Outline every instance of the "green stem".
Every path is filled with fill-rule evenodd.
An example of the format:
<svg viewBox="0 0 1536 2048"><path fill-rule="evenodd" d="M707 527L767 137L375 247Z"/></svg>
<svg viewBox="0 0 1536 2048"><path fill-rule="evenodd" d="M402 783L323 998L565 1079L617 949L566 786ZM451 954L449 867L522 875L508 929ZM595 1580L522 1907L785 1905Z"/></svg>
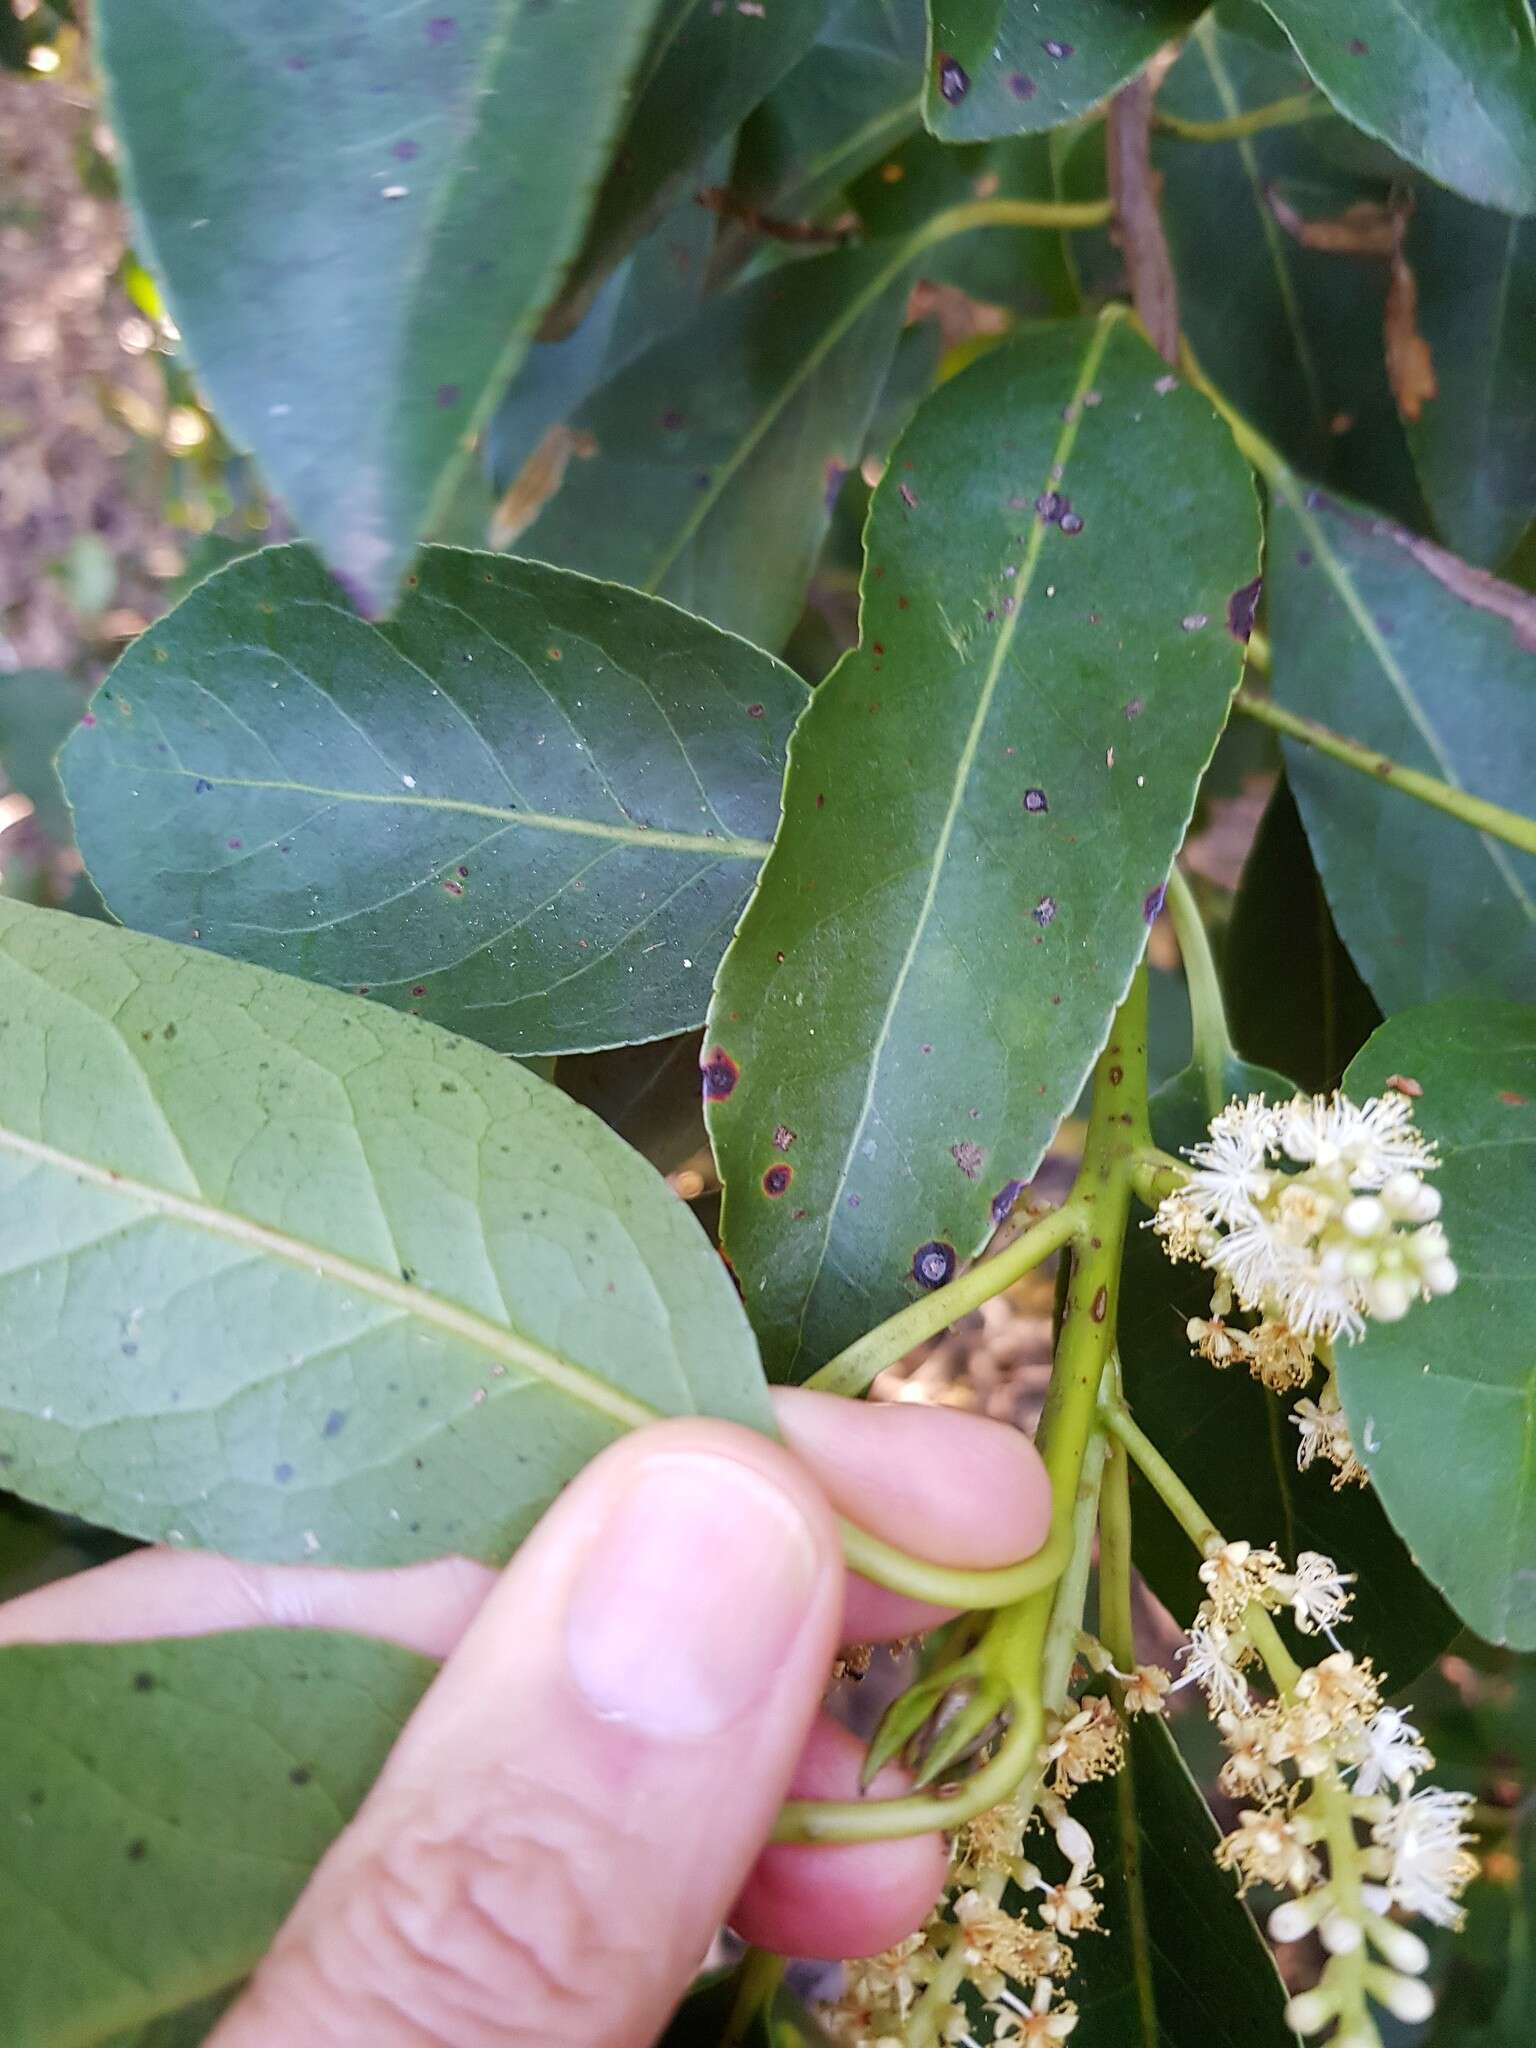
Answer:
<svg viewBox="0 0 1536 2048"><path fill-rule="evenodd" d="M1104 226L1113 218L1110 199L1075 202L1006 198L992 198L966 202L944 210L925 221L911 236L914 254L947 239L985 226L1018 227L1064 230Z"/></svg>
<svg viewBox="0 0 1536 2048"><path fill-rule="evenodd" d="M1220 1533L1167 1460L1135 1422L1125 1405L1117 1400L1106 1404L1102 1414L1105 1428L1119 1442L1203 1557L1209 1547L1222 1542Z"/></svg>
<svg viewBox="0 0 1536 2048"><path fill-rule="evenodd" d="M1081 1222L1080 1208L1070 1198L1062 1207L1039 1219L997 1254L906 1307L852 1343L815 1372L805 1384L817 1390L851 1396L861 1394L886 1367L1006 1289L1069 1242Z"/></svg>
<svg viewBox="0 0 1536 2048"><path fill-rule="evenodd" d="M1166 901L1182 958L1192 1022L1195 1059L1201 1071L1208 1114L1214 1116L1228 1098L1226 1071L1234 1056L1216 962L1194 893L1183 873L1175 866L1169 877Z"/></svg>
<svg viewBox="0 0 1536 2048"><path fill-rule="evenodd" d="M1091 1111L1083 1161L1067 1206L1076 1216L1072 1268L1056 1361L1038 1435L1052 1489L1052 1544L1070 1558L1078 1513L1085 1462L1092 1442L1100 1380L1113 1347L1121 1255L1129 1215L1131 1162L1149 1142L1146 1101L1146 971L1138 969L1095 1068ZM1040 1673L1058 1591L1047 1584L997 1615L982 1647L986 1669L999 1682L1013 1706L1010 1726L994 1756L955 1792L863 1801L790 1801L780 1813L773 1839L824 1843L887 1839L953 1827L1007 1798L1022 1781L1038 1746L1044 1719Z"/></svg>
<svg viewBox="0 0 1536 2048"><path fill-rule="evenodd" d="M942 1566L909 1555L845 1520L840 1522L844 1557L849 1566L880 1586L920 1601L965 1611L980 1611L1014 1605L1027 1596L1056 1582L1070 1557L1070 1531L1065 1526L1054 1529L1041 1549L1018 1564L1002 1568L967 1570Z"/></svg>
<svg viewBox="0 0 1536 2048"><path fill-rule="evenodd" d="M1154 115L1154 126L1159 130L1194 142L1215 143L1235 140L1276 127L1300 124L1331 112L1331 105L1320 93L1310 90L1282 98L1245 112L1214 120L1187 119L1160 109Z"/></svg>
<svg viewBox="0 0 1536 2048"><path fill-rule="evenodd" d="M738 2048L744 2041L755 2018L771 2006L785 1973L787 1958L756 1947L749 1947L739 1964L737 1991L725 2029L720 2039L719 2048Z"/></svg>
<svg viewBox="0 0 1536 2048"><path fill-rule="evenodd" d="M1108 1444L1099 1521L1099 1635L1118 1669L1130 1673L1136 1662L1132 1592L1131 1508L1129 1486L1129 1461L1123 1444L1111 1436Z"/></svg>
<svg viewBox="0 0 1536 2048"><path fill-rule="evenodd" d="M1312 748L1337 762L1527 853L1536 853L1536 820L1459 789L1421 771L1396 763L1379 751L1284 709L1270 699L1245 688L1236 694L1236 709L1251 719L1287 737Z"/></svg>
<svg viewBox="0 0 1536 2048"><path fill-rule="evenodd" d="M1156 1209L1162 1200L1182 1187L1189 1178L1189 1169L1174 1156L1154 1146L1138 1149L1132 1163L1132 1189L1138 1199L1149 1208Z"/></svg>

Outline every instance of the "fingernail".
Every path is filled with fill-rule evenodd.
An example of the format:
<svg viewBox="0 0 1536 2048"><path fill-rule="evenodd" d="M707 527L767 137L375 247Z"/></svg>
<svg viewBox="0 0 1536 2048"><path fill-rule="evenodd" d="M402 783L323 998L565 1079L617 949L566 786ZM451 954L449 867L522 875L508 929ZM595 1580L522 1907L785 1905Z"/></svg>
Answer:
<svg viewBox="0 0 1536 2048"><path fill-rule="evenodd" d="M655 1455L640 1465L612 1508L574 1585L566 1623L569 1666L575 1682L596 1714L653 1736L674 1739L708 1736L727 1728L767 1694L806 1618L818 1571L818 1550L804 1516L788 1494L748 1465L703 1452Z"/></svg>

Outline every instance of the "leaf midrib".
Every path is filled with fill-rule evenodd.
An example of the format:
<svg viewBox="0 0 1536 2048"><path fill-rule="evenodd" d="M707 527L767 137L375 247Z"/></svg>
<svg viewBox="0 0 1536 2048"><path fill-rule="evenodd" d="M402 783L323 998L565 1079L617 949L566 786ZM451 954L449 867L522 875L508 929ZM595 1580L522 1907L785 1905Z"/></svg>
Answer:
<svg viewBox="0 0 1536 2048"><path fill-rule="evenodd" d="M1015 609L1006 616L981 686L965 742L954 775L950 798L931 862L924 896L868 1056L866 1084L835 1185L827 1201L825 1225L810 1284L805 1287L796 1328L795 1357L803 1352L806 1321L828 1258L832 1237L855 1154L869 1120L884 1051L889 1040L894 1019L934 907L950 843L998 685L1022 617L1048 529L1045 521L1035 520L1015 579ZM1041 488L1054 488L1063 480L1082 418L1082 395L1089 390L1125 308L1115 304L1106 308L1095 323L1048 467L1048 482Z"/></svg>
<svg viewBox="0 0 1536 2048"><path fill-rule="evenodd" d="M426 796L410 792L372 792L338 788L278 778L243 778L217 772L207 776L192 768L164 768L146 764L138 772L178 780L202 780L217 788L300 794L336 803L361 803L393 808L446 812L493 820L505 829L539 830L648 848L762 862L771 850L770 842L718 834L688 833L637 825L617 825L608 822L486 804L463 798Z"/></svg>
<svg viewBox="0 0 1536 2048"><path fill-rule="evenodd" d="M240 1214L135 1178L0 1125L0 1153L8 1152L135 1203L155 1215L265 1255L386 1304L477 1349L627 1429L657 1419L659 1411L620 1390L576 1362L466 1308L321 1245L309 1242Z"/></svg>

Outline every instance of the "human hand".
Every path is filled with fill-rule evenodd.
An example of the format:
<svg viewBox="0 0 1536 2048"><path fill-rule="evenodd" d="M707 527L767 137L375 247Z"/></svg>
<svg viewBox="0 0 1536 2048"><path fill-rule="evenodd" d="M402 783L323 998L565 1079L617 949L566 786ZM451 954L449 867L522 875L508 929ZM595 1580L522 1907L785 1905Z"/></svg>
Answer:
<svg viewBox="0 0 1536 2048"><path fill-rule="evenodd" d="M874 1953L919 1925L939 1891L947 1856L940 1836L841 1847L762 1846L785 1794L855 1796L863 1747L819 1708L836 1644L914 1634L940 1615L844 1573L833 1510L908 1551L953 1567L997 1567L1033 1553L1048 1532L1049 1490L1037 1453L1023 1435L975 1417L782 1390L775 1396L784 1445L720 1421L661 1422L618 1443L581 1473L502 1573L456 1558L387 1573L249 1565L207 1554L146 1550L0 1607L0 1643L132 1639L261 1626L327 1627L378 1636L447 1660L358 1815L324 1858L247 1989L210 2038L219 2048L645 2048L664 2026L724 1919L751 1941L792 1954L837 1957ZM875 1782L880 1795L903 1789L894 1768Z"/></svg>

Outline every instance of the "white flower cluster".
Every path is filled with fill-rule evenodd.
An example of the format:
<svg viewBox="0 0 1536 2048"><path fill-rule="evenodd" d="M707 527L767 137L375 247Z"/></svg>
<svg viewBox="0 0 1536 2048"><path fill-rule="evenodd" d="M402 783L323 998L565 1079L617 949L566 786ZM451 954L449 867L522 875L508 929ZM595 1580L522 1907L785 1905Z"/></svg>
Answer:
<svg viewBox="0 0 1536 2048"><path fill-rule="evenodd" d="M1066 1875L1049 1877L1024 1849L1031 1808L1018 1796L968 1822L958 1835L947 1889L926 1929L883 1956L847 1966L841 1997L820 2014L830 2038L863 2048L899 2048L915 2011L922 2007L926 2038L977 2048L961 1992L966 1986L985 2008L991 2041L1013 2048L1059 2048L1078 2024L1077 2009L1059 1989L1074 1967L1074 1937L1098 1929L1100 1906L1093 1839L1065 1804L1075 1788L1116 1771L1123 1758L1123 1727L1108 1700L1094 1694L1050 1721L1037 1761L1045 1786L1033 1801L1033 1810L1053 1838ZM1136 1673L1136 1681L1156 1712L1167 1683L1162 1673ZM1030 1901L1025 1910L1011 1911L1002 1901L1010 1886Z"/></svg>
<svg viewBox="0 0 1536 2048"><path fill-rule="evenodd" d="M1172 1259L1202 1262L1215 1276L1211 1318L1191 1318L1186 1333L1199 1353L1220 1368L1240 1363L1276 1394L1308 1388L1320 1356L1328 1375L1319 1400L1298 1400L1290 1416L1300 1435L1298 1464L1304 1469L1319 1457L1335 1467L1334 1486L1366 1479L1342 1412L1328 1352L1333 1339L1358 1340L1368 1320L1398 1321L1414 1303L1451 1292L1458 1277L1439 1218L1440 1198L1423 1177L1437 1165L1432 1147L1414 1127L1411 1100L1395 1092L1357 1104L1337 1093L1270 1105L1261 1094L1228 1104L1213 1120L1208 1138L1188 1151L1192 1171L1160 1205L1152 1224ZM1234 1305L1257 1319L1250 1328L1229 1320Z"/></svg>
<svg viewBox="0 0 1536 2048"><path fill-rule="evenodd" d="M1217 1274L1244 1309L1271 1318L1302 1340L1359 1338L1367 1318L1399 1320L1415 1300L1451 1292L1458 1278L1438 1219L1440 1198L1421 1176L1436 1165L1433 1149L1413 1126L1411 1100L1395 1092L1359 1105L1336 1093L1270 1106L1260 1094L1230 1104L1215 1116L1208 1139L1187 1152L1193 1168L1184 1186L1161 1203L1154 1225L1174 1258L1196 1258Z"/></svg>
<svg viewBox="0 0 1536 2048"><path fill-rule="evenodd" d="M1405 1712L1383 1704L1377 1674L1338 1645L1333 1628L1347 1616L1351 1579L1317 1553L1303 1553L1291 1572L1274 1551L1233 1542L1212 1544L1199 1572L1207 1592L1185 1654L1185 1680L1199 1683L1227 1751L1219 1783L1240 1804L1239 1821L1218 1848L1218 1861L1238 1874L1242 1888L1261 1883L1293 1894L1269 1918L1271 1936L1288 1943L1316 1931L1328 1958L1318 1984L1289 2001L1287 2020L1301 2034L1331 2033L1332 2048L1366 2048L1378 2040L1367 1997L1406 2022L1425 2019L1433 2005L1420 1977L1429 1957L1423 1941L1391 1916L1394 1909L1449 1927L1460 1924L1459 1896L1477 1870L1464 1824L1471 1796L1416 1784L1434 1760ZM1331 1654L1267 1696L1254 1689L1260 1659L1251 1626L1253 1610L1289 1610L1304 1633L1321 1632L1336 1644Z"/></svg>

